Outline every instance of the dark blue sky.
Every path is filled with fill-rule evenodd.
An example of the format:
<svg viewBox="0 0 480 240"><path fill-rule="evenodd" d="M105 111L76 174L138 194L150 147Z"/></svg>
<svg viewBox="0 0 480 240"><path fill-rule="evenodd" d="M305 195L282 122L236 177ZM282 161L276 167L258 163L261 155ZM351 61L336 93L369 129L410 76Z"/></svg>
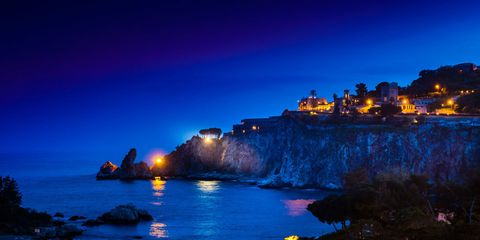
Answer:
<svg viewBox="0 0 480 240"><path fill-rule="evenodd" d="M31 3L20 1L2 2L0 8L0 25L2 33L0 40L0 133L0 152L35 151L58 152L123 152L135 145L143 155L154 149L169 151L204 127L220 127L227 131L243 118L262 117L280 114L286 108L295 109L297 100L314 88L320 95L330 98L334 92L339 93L359 82L365 82L371 90L379 81L397 81L403 86L415 79L420 70L464 62L480 63L480 4L473 1L424 1L420 3L412 1L191 1L99 1L36 1Z"/></svg>

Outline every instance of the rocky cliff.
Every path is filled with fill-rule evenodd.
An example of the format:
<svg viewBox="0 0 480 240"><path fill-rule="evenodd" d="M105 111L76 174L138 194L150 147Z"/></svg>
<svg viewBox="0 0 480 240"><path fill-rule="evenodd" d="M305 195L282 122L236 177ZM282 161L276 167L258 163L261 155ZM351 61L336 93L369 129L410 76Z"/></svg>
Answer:
<svg viewBox="0 0 480 240"><path fill-rule="evenodd" d="M388 171L407 174L412 173L429 175L432 179L451 180L458 180L465 171L477 165L480 155L480 120L476 118L432 117L423 120L419 123L409 118L402 120L403 124L381 123L368 124L346 123L327 121L313 121L283 116L275 124L267 129L225 136L221 139L206 141L199 137L195 137L180 146L165 158L167 161L162 173L170 176L223 175L253 178L260 184L267 186L318 187L327 187L332 188L341 186L341 177L347 172L362 167L367 168L371 174Z"/></svg>

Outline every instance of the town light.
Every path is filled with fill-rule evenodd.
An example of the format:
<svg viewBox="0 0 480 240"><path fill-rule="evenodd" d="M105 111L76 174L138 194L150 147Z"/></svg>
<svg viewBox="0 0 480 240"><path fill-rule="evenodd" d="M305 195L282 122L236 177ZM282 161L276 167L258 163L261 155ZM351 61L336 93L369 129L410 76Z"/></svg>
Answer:
<svg viewBox="0 0 480 240"><path fill-rule="evenodd" d="M402 102L403 104L407 104L408 102L405 98Z"/></svg>
<svg viewBox="0 0 480 240"><path fill-rule="evenodd" d="M435 87L436 90L440 90L440 85L438 84L436 84Z"/></svg>
<svg viewBox="0 0 480 240"><path fill-rule="evenodd" d="M161 164L163 160L161 157L157 157L159 158L156 158L155 162L157 163L155 164Z"/></svg>
<svg viewBox="0 0 480 240"><path fill-rule="evenodd" d="M447 102L448 105L453 105L454 102L453 99L449 99Z"/></svg>
<svg viewBox="0 0 480 240"><path fill-rule="evenodd" d="M372 105L373 101L371 99L367 99L366 103L368 104L366 105Z"/></svg>

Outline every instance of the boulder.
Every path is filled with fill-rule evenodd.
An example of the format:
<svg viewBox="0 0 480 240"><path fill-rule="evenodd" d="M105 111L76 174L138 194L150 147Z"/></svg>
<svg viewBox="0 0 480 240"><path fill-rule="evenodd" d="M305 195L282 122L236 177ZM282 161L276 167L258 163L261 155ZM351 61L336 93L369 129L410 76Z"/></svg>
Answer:
<svg viewBox="0 0 480 240"><path fill-rule="evenodd" d="M103 220L97 219L90 219L86 221L81 225L84 226L88 226L88 227L101 225L105 223L106 222L101 221Z"/></svg>
<svg viewBox="0 0 480 240"><path fill-rule="evenodd" d="M51 239L56 237L57 235L57 231L56 227L44 227L42 228L36 228L35 231L35 235L40 238L43 239Z"/></svg>
<svg viewBox="0 0 480 240"><path fill-rule="evenodd" d="M98 220L106 223L117 224L135 224L142 220L153 220L152 216L145 210L140 209L136 208L133 204L128 204L124 205L120 205L99 217Z"/></svg>
<svg viewBox="0 0 480 240"><path fill-rule="evenodd" d="M96 176L97 179L114 179L118 178L115 172L118 168L118 166L109 161L107 161L101 166L99 171Z"/></svg>
<svg viewBox="0 0 480 240"><path fill-rule="evenodd" d="M83 216L79 216L75 215L71 217L67 220L72 221L83 220L87 218Z"/></svg>
<svg viewBox="0 0 480 240"><path fill-rule="evenodd" d="M136 176L135 166L134 162L136 157L136 149L132 148L127 154L124 158L119 169L116 170L114 174L119 175L117 176L121 179L134 179Z"/></svg>
<svg viewBox="0 0 480 240"><path fill-rule="evenodd" d="M64 214L59 212L56 212L54 215L54 217L60 218L64 218Z"/></svg>
<svg viewBox="0 0 480 240"><path fill-rule="evenodd" d="M82 227L75 224L65 224L65 225L58 227L57 228L56 233L57 237L62 238L62 239L65 238L70 239L74 237L82 234L84 230Z"/></svg>
<svg viewBox="0 0 480 240"><path fill-rule="evenodd" d="M136 178L141 179L152 179L152 173L148 165L143 161L139 163L136 163L135 166L135 170Z"/></svg>

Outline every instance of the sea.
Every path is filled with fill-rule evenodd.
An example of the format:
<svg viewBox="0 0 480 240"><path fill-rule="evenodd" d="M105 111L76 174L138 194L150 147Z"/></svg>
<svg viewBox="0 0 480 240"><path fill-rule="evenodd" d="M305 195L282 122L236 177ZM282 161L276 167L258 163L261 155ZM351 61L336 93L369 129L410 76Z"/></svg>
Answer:
<svg viewBox="0 0 480 240"><path fill-rule="evenodd" d="M147 210L155 220L125 226L105 225L88 228L78 239L131 239L135 238L150 239L283 239L289 235L308 236L317 236L334 231L332 226L320 222L305 208L310 202L328 196L328 192L312 189L263 189L254 185L229 181L179 180L140 180L128 182L113 180L96 181L95 175L103 161L92 156L64 154L0 154L0 176L12 176L17 181L23 197L22 206L53 214L57 212L63 213L66 217L78 215L93 219L118 205L130 203Z"/></svg>

